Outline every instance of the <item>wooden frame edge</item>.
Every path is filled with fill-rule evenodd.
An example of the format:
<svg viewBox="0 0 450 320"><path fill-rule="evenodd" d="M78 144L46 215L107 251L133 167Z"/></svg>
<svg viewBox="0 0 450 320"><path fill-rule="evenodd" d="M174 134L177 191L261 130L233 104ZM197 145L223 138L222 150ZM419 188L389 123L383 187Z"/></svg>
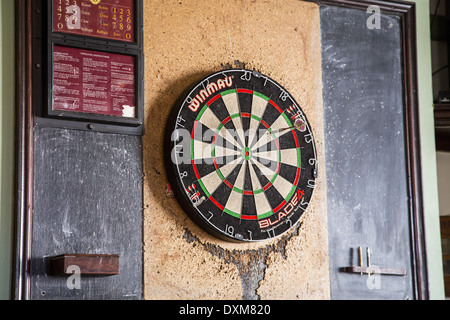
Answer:
<svg viewBox="0 0 450 320"><path fill-rule="evenodd" d="M416 298L422 300L429 299L430 295L429 292L426 249L424 205L423 206L422 172L419 106L418 91L417 50L416 7L412 2L409 10L402 17L403 32L404 78L404 91L406 107L406 122L407 146L409 183L410 193L411 226L413 254L413 261L415 282Z"/></svg>
<svg viewBox="0 0 450 320"><path fill-rule="evenodd" d="M15 0L16 27L16 139L16 171L15 192L14 247L14 264L12 292L11 295L14 300L29 300L30 288L29 272L31 256L32 217L33 207L33 120L31 97L32 99L31 66L32 61L31 52L32 39L31 36L31 24L27 22L29 17L31 17L31 0L24 1L20 0Z"/></svg>

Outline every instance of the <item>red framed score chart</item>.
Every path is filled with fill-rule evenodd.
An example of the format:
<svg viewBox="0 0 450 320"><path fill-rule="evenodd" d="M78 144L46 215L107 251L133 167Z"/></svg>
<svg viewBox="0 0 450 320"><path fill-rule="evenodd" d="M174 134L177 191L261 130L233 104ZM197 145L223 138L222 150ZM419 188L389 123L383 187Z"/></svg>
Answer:
<svg viewBox="0 0 450 320"><path fill-rule="evenodd" d="M144 66L143 60L142 11L142 0L46 0L33 2L35 23L34 38L44 40L34 45L34 66L33 75L35 91L34 102L36 113L36 120L38 124L76 129L139 135L143 134Z"/></svg>
<svg viewBox="0 0 450 320"><path fill-rule="evenodd" d="M67 111L89 113L131 118L135 118L135 59L131 56L108 53L58 46L54 46L53 53L53 111Z"/></svg>
<svg viewBox="0 0 450 320"><path fill-rule="evenodd" d="M80 35L85 36L97 37L128 42L134 42L135 0L53 0L53 31Z"/></svg>

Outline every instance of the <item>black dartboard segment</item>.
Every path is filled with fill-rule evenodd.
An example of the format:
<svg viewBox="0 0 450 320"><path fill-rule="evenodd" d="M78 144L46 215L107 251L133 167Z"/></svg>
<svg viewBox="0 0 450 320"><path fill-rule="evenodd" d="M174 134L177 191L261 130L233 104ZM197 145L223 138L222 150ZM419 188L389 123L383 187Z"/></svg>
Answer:
<svg viewBox="0 0 450 320"><path fill-rule="evenodd" d="M184 210L207 231L220 238L235 241L260 241L279 236L294 227L306 209L311 199L315 186L317 158L312 130L303 111L287 91L273 80L255 71L243 70L228 70L213 74L197 84L179 100L171 117L168 130L168 173L175 193Z"/></svg>

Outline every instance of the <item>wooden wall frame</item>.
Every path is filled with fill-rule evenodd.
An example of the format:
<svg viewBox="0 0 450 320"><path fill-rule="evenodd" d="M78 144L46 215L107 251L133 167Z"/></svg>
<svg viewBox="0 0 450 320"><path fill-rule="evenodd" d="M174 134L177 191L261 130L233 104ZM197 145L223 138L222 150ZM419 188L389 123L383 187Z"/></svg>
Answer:
<svg viewBox="0 0 450 320"><path fill-rule="evenodd" d="M444 262L444 278L445 296L450 298L450 275L448 272L448 268L450 260L449 250L450 250L449 244L450 242L450 216L441 216L440 219L441 234L443 254L442 258Z"/></svg>
<svg viewBox="0 0 450 320"><path fill-rule="evenodd" d="M32 56L32 27L26 18L31 17L32 0L15 1L16 29L16 125L16 159L15 214L14 258L13 262L14 268L11 297L16 300L30 300L30 271L32 228L33 196L33 123L32 98L32 74L31 70Z"/></svg>
<svg viewBox="0 0 450 320"><path fill-rule="evenodd" d="M33 208L33 130L34 122L32 92L33 87L32 78L32 26L29 22L32 15L32 0L16 1L16 49L17 55L16 90L17 118L16 191L14 269L12 291L12 299L25 300L30 299L30 269L32 234ZM413 275L416 299L429 299L429 294L424 225L424 214L422 188L421 155L418 98L417 65L416 44L416 11L414 3L402 1L384 1L320 0L316 1L306 0L321 5L332 5L365 10L371 5L376 5L380 7L382 13L399 16L402 26L403 64L403 78L405 102L405 121L407 160L407 166L409 193L411 201L409 205L411 233Z"/></svg>
<svg viewBox="0 0 450 320"><path fill-rule="evenodd" d="M436 141L436 151L450 152L450 104L435 104L434 107L435 131Z"/></svg>

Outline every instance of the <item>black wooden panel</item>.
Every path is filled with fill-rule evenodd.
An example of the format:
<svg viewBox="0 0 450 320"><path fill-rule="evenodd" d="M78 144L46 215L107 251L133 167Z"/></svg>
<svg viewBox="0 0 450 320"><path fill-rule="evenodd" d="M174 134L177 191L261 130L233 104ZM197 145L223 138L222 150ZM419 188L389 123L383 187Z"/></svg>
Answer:
<svg viewBox="0 0 450 320"><path fill-rule="evenodd" d="M35 127L35 183L31 278L31 299L143 299L142 253L142 146L140 137ZM49 277L46 270L49 257L65 254L120 254L120 274L116 276L81 278L81 289L70 290L67 286L67 278Z"/></svg>
<svg viewBox="0 0 450 320"><path fill-rule="evenodd" d="M405 138L402 60L401 24L399 18L382 14L381 19L381 29L369 29L366 22L370 15L361 10L330 6L322 6L321 12L326 160L331 290L332 299L404 299L413 298L413 288L411 254ZM366 275L341 273L338 268L359 264L357 250L359 246L363 247L363 262L366 266L366 246L371 248L371 264L381 267L401 268L407 270L408 276L380 276L380 289L371 289Z"/></svg>

